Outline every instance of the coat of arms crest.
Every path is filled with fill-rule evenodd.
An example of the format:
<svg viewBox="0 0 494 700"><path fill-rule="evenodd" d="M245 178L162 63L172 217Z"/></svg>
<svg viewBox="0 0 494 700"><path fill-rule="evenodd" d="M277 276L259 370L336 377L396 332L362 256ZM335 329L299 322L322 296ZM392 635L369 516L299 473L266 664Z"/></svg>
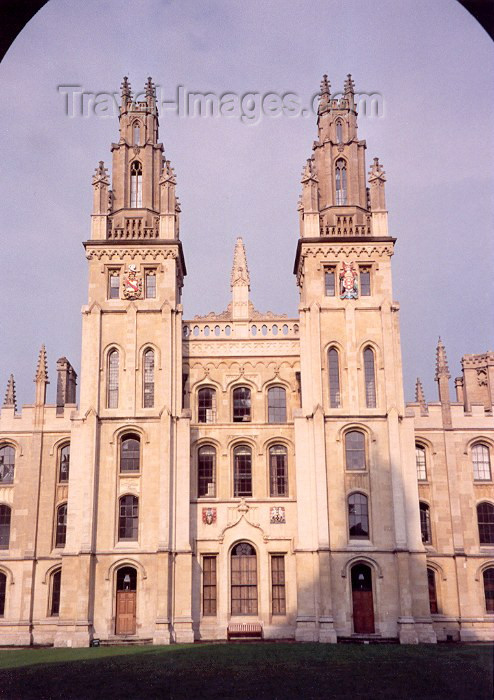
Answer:
<svg viewBox="0 0 494 700"><path fill-rule="evenodd" d="M214 524L216 521L216 514L217 516L216 508L203 508L202 511L202 517L203 523L204 523L208 525Z"/></svg>
<svg viewBox="0 0 494 700"><path fill-rule="evenodd" d="M339 276L340 280L340 299L358 299L358 288L357 273L352 262L347 264L343 262L342 265L342 269Z"/></svg>
<svg viewBox="0 0 494 700"><path fill-rule="evenodd" d="M142 278L137 275L137 269L135 264L129 264L128 269L123 281L123 294L126 299L136 299L141 297L142 291Z"/></svg>

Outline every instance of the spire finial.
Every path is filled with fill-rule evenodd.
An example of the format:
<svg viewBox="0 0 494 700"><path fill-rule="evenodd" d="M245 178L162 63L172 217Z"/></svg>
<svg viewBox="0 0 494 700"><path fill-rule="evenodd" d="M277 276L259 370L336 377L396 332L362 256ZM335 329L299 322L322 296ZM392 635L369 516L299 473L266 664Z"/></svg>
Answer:
<svg viewBox="0 0 494 700"><path fill-rule="evenodd" d="M416 381L415 392L415 402L420 404L421 407L425 407L426 405L425 397L421 380L417 377Z"/></svg>
<svg viewBox="0 0 494 700"><path fill-rule="evenodd" d="M323 113L321 112L326 111L329 104L330 96L330 92L331 86L327 74L324 74L320 86L320 97L319 102L318 113Z"/></svg>
<svg viewBox="0 0 494 700"><path fill-rule="evenodd" d="M352 74L348 74L344 84L344 94L347 95L349 94L353 95L355 86L354 82L351 75Z"/></svg>
<svg viewBox="0 0 494 700"><path fill-rule="evenodd" d="M39 353L38 360L35 381L38 382L48 383L48 375L47 364L46 349L43 343Z"/></svg>
<svg viewBox="0 0 494 700"><path fill-rule="evenodd" d="M440 335L439 337L436 352L436 372L435 379L437 380L441 377L446 377L448 380L450 377L449 370L445 346L442 341Z"/></svg>
<svg viewBox="0 0 494 700"><path fill-rule="evenodd" d="M231 275L231 287L238 286L250 286L250 278L247 264L245 248L242 237L237 237Z"/></svg>
<svg viewBox="0 0 494 700"><path fill-rule="evenodd" d="M121 86L121 94L122 102L126 102L130 101L131 97L131 87L127 76L124 76Z"/></svg>
<svg viewBox="0 0 494 700"><path fill-rule="evenodd" d="M108 172L104 165L104 161L99 161L98 165L95 170L93 177L93 185L102 182L105 184L109 185Z"/></svg>
<svg viewBox="0 0 494 700"><path fill-rule="evenodd" d="M17 409L16 398L15 383L14 376L15 375L11 374L8 381L7 386L5 397L3 405L5 407L13 407L15 412Z"/></svg>
<svg viewBox="0 0 494 700"><path fill-rule="evenodd" d="M155 97L155 87L153 82L151 76L149 76L146 83L145 87L146 97Z"/></svg>

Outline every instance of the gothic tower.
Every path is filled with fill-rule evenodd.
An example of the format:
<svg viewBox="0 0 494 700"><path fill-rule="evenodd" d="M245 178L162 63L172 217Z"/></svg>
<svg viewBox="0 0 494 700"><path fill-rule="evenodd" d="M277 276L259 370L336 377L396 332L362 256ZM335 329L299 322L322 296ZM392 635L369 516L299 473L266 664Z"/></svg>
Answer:
<svg viewBox="0 0 494 700"><path fill-rule="evenodd" d="M354 552L354 561L362 565L363 586L376 597L376 587L389 603L389 612L398 622L401 641L425 640L433 636L427 605L425 559L415 498L415 473L410 451L402 448L411 438L412 427L405 418L398 311L400 306L393 300L391 268L395 239L389 235L384 190L385 174L377 158L372 163L367 187L365 172L365 141L359 141L353 79L348 75L341 99L332 99L327 75L322 80L318 116L318 136L302 174L302 193L299 205L300 233L294 270L300 289L300 354L303 409L295 420L297 481L299 505L299 541L297 570L308 574L299 584L298 639L310 639L334 636L333 624L344 625L345 608L336 602L351 574L347 564L348 552ZM366 561L366 553L378 550L381 569L392 573L384 591L379 572ZM311 512L311 504L317 504L317 518L313 513L308 527L301 514ZM375 629L374 622L368 619L366 632Z"/></svg>
<svg viewBox="0 0 494 700"><path fill-rule="evenodd" d="M84 243L89 266L89 299L82 311L83 321L80 408L72 423L72 438L67 541L63 556L60 618L56 644L86 645L93 634L109 638L116 633L135 634L161 643L192 640L190 613L190 554L188 509L189 419L182 416L181 288L186 271L179 234L179 204L175 193L176 177L158 139L158 115L154 85L148 78L143 101L134 100L126 77L122 84L118 142L113 144L112 184L102 161L93 176L94 200L90 240ZM135 616L129 616L129 629L120 608L136 606L136 599L156 611L153 625L145 629L131 629ZM128 562L128 571L112 567L123 555ZM101 629L92 627L95 619L106 621ZM182 582L172 596L173 579ZM179 516L174 506L177 500L183 505Z"/></svg>

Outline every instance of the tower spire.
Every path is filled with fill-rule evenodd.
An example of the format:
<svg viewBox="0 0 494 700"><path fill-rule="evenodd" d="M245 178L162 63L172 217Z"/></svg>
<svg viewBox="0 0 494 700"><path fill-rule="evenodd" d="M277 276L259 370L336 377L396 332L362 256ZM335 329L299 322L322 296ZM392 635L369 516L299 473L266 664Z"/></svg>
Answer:
<svg viewBox="0 0 494 700"><path fill-rule="evenodd" d="M327 74L324 74L320 84L320 97L319 104L318 113L325 111L328 107L329 102L330 98L330 92L331 86Z"/></svg>
<svg viewBox="0 0 494 700"><path fill-rule="evenodd" d="M145 91L146 101L148 105L151 109L155 107L156 96L156 92L154 82L153 84L152 79L149 75L145 87Z"/></svg>
<svg viewBox="0 0 494 700"><path fill-rule="evenodd" d="M43 422L44 407L46 403L46 388L49 383L48 379L47 362L45 345L43 343L39 353L36 374L34 381L36 386L35 403L35 424L40 426Z"/></svg>
<svg viewBox="0 0 494 700"><path fill-rule="evenodd" d="M244 321L248 321L249 315L249 301L250 279L247 263L245 247L242 238L238 237L236 242L231 277L232 301L232 316L233 320Z"/></svg>
<svg viewBox="0 0 494 700"><path fill-rule="evenodd" d="M15 382L13 373L11 374L8 381L7 386L3 407L13 407L15 412L17 410L16 397Z"/></svg>
<svg viewBox="0 0 494 700"><path fill-rule="evenodd" d="M121 99L122 107L125 108L130 101L131 103L132 96L131 91L131 87L127 76L124 76L121 86Z"/></svg>
<svg viewBox="0 0 494 700"><path fill-rule="evenodd" d="M438 384L438 392L439 400L441 403L443 423L444 427L451 427L451 410L450 403L449 382L450 376L445 346L439 336L436 352L436 370L435 379Z"/></svg>
<svg viewBox="0 0 494 700"><path fill-rule="evenodd" d="M427 413L428 409L422 384L421 380L417 377L416 381L415 392L415 402L419 404L421 409L421 413Z"/></svg>

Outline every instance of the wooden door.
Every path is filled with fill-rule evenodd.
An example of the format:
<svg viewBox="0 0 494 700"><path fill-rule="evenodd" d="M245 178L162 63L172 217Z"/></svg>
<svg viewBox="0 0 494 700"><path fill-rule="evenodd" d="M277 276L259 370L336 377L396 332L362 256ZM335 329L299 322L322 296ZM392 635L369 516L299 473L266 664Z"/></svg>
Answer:
<svg viewBox="0 0 494 700"><path fill-rule="evenodd" d="M372 584L372 576L370 568L365 565L361 564L352 567L352 593L353 621L354 633L359 634L370 634L375 633Z"/></svg>
<svg viewBox="0 0 494 700"><path fill-rule="evenodd" d="M133 635L136 631L136 591L123 590L125 591L117 591L116 610L116 635Z"/></svg>
<svg viewBox="0 0 494 700"><path fill-rule="evenodd" d="M375 633L374 622L373 599L372 591L353 591L352 595L353 599L353 608L354 632L358 634Z"/></svg>

